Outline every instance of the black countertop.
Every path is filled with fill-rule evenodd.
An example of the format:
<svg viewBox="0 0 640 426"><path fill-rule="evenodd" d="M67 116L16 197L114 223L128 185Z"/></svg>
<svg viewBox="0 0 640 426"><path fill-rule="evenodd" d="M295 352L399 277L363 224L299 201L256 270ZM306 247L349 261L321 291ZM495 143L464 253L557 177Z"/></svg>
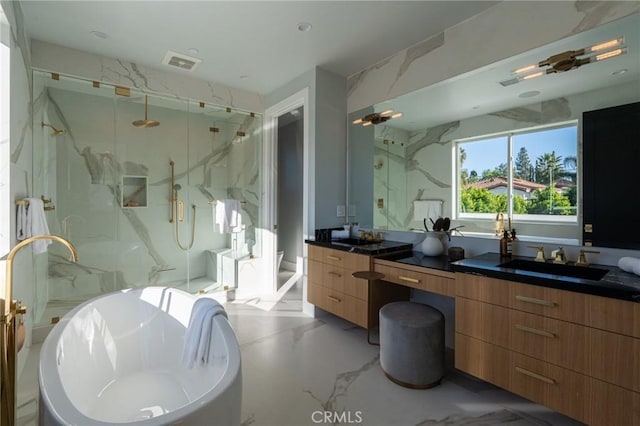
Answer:
<svg viewBox="0 0 640 426"><path fill-rule="evenodd" d="M381 256L378 258L382 259L405 264L440 270L450 272L452 272L451 265L446 255L436 256L427 256L420 252L413 251L410 255L405 252Z"/></svg>
<svg viewBox="0 0 640 426"><path fill-rule="evenodd" d="M304 241L308 244L355 253L369 255L373 256L376 255L412 250L413 245L410 243L405 243L386 240L378 243L372 243L361 245L356 245L341 243L337 241L326 241L306 240Z"/></svg>
<svg viewBox="0 0 640 426"><path fill-rule="evenodd" d="M631 301L640 302L640 276L625 272L615 266L603 265L591 265L591 267L609 270L604 277L597 281L583 278L577 278L538 272L534 272L497 266L512 259L534 260L532 257L516 256L505 258L496 253L487 253L450 263L450 270L457 272L476 274L501 279L589 294Z"/></svg>

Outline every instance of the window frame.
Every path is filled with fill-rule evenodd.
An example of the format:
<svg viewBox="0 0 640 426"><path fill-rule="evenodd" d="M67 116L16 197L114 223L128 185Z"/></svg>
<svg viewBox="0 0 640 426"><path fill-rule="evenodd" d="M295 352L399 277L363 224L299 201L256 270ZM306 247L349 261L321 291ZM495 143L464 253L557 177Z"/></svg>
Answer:
<svg viewBox="0 0 640 426"><path fill-rule="evenodd" d="M576 188L580 194L581 172L580 134L579 119L573 119L551 124L534 126L524 128L492 133L464 138L454 139L452 143L453 169L452 204L455 208L455 220L495 220L497 212L493 213L471 213L461 212L461 206L460 187L461 183L460 145L477 141L502 137L506 137L507 149L507 210L504 214L520 222L549 225L556 224L578 224L580 212L580 202L577 203L575 214L571 215L513 214L513 199L514 195L513 182L514 159L513 154L513 137L520 135L571 127L576 127L576 156L577 160L576 175Z"/></svg>

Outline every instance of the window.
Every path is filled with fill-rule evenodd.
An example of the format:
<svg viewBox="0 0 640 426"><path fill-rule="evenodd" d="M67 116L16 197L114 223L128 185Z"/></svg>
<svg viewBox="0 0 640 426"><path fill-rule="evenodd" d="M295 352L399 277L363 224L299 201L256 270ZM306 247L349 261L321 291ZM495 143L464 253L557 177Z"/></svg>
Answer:
<svg viewBox="0 0 640 426"><path fill-rule="evenodd" d="M555 222L577 222L577 180L578 176L577 153L577 122L573 122L551 127L529 129L465 140L456 141L457 169L456 195L458 210L458 218L494 218L497 212L508 214L516 220Z"/></svg>

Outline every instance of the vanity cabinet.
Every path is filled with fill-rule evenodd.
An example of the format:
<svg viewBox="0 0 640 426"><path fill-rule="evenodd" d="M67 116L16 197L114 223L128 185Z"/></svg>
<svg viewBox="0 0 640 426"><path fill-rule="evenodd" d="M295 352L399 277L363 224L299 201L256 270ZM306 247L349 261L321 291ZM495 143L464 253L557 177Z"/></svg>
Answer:
<svg viewBox="0 0 640 426"><path fill-rule="evenodd" d="M377 281L370 282L364 279L356 278L351 275L355 272L371 270L372 263L371 256L359 254L313 245L308 245L308 277L307 300L318 307L364 328L370 329L378 324L378 311L384 304L400 300L409 300L409 288L397 286Z"/></svg>
<svg viewBox="0 0 640 426"><path fill-rule="evenodd" d="M640 304L631 302L467 274L456 274L456 345L455 358L456 368L490 382L583 422L594 425L640 425L640 337L637 326L640 319Z"/></svg>
<svg viewBox="0 0 640 426"><path fill-rule="evenodd" d="M374 259L374 271L379 272L385 275L385 281L416 289L435 293L451 297L455 297L455 277L453 273L434 269L429 269L422 267L399 263L387 260L379 259Z"/></svg>

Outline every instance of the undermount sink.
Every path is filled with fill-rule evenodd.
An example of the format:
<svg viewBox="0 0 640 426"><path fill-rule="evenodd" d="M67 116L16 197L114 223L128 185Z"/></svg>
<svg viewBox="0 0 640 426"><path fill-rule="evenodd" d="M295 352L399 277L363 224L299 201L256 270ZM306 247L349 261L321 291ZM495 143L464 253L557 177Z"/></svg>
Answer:
<svg viewBox="0 0 640 426"><path fill-rule="evenodd" d="M367 240L356 238L346 238L344 239L338 239L332 240L332 243L342 244L354 246L361 246L366 245L373 244L377 243L375 241Z"/></svg>
<svg viewBox="0 0 640 426"><path fill-rule="evenodd" d="M609 270L592 267L577 266L566 264L556 264L548 262L542 262L520 259L516 259L497 265L500 267L557 275L592 280L599 280L610 271Z"/></svg>

